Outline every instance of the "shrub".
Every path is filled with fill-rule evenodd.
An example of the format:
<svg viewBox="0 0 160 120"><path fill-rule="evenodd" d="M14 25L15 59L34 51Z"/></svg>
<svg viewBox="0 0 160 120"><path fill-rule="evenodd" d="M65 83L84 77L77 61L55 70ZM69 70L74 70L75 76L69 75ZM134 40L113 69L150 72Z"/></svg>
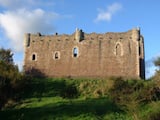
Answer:
<svg viewBox="0 0 160 120"><path fill-rule="evenodd" d="M61 97L66 98L71 98L69 99L73 98L76 98L78 95L78 91L75 85L73 84L66 84L64 88L61 92Z"/></svg>
<svg viewBox="0 0 160 120"><path fill-rule="evenodd" d="M152 101L159 100L160 90L154 86L156 85L150 82L148 82L137 80L123 80L122 78L118 78L114 83L113 86L110 91L110 95L113 101L125 111L132 115L134 119L138 119L138 115L139 116L137 111L138 111L140 106L142 103L144 104Z"/></svg>

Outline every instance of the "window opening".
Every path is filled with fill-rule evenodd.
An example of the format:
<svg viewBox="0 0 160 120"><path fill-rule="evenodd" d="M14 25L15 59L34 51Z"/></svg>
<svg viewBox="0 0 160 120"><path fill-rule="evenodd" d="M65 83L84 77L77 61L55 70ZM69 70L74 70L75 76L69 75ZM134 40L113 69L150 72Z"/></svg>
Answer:
<svg viewBox="0 0 160 120"><path fill-rule="evenodd" d="M73 51L73 55L74 57L78 57L78 48L74 48Z"/></svg>
<svg viewBox="0 0 160 120"><path fill-rule="evenodd" d="M35 61L36 59L36 55L34 53L32 56L32 60Z"/></svg>
<svg viewBox="0 0 160 120"><path fill-rule="evenodd" d="M121 56L121 48L120 44L117 44L116 47L116 54L117 56Z"/></svg>
<svg viewBox="0 0 160 120"><path fill-rule="evenodd" d="M58 52L56 52L55 55L55 59L59 59Z"/></svg>
<svg viewBox="0 0 160 120"><path fill-rule="evenodd" d="M60 52L59 51L55 51L53 54L53 59L57 60L60 59Z"/></svg>

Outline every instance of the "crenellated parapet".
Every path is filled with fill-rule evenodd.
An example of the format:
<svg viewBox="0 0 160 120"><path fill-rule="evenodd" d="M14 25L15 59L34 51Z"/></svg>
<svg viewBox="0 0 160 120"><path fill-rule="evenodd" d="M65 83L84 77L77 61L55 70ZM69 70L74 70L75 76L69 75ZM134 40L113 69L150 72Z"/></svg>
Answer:
<svg viewBox="0 0 160 120"><path fill-rule="evenodd" d="M76 28L75 35L75 40L78 42L82 41L83 39L84 41L84 32L83 31L78 29L79 28Z"/></svg>

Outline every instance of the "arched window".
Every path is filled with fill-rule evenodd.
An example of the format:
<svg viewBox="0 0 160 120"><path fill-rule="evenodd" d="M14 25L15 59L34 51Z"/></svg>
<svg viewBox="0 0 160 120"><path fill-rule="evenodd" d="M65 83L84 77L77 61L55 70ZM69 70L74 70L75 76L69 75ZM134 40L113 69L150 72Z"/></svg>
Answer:
<svg viewBox="0 0 160 120"><path fill-rule="evenodd" d="M73 50L73 57L78 57L78 48L75 47Z"/></svg>
<svg viewBox="0 0 160 120"><path fill-rule="evenodd" d="M116 46L116 52L115 50L116 56L121 56L122 54L122 50L120 49L122 49L120 44L118 43Z"/></svg>
<svg viewBox="0 0 160 120"><path fill-rule="evenodd" d="M54 53L54 57L52 58L56 59L60 59L60 53L61 52L57 51Z"/></svg>

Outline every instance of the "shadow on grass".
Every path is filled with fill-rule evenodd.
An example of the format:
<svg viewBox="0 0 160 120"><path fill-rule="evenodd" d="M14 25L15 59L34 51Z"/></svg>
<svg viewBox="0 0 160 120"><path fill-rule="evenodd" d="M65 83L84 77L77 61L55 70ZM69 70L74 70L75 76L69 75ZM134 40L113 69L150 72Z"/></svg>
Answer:
<svg viewBox="0 0 160 120"><path fill-rule="evenodd" d="M73 98L77 96L78 95L78 91L76 87L73 83L71 84L68 83L70 82L66 82L66 79L52 79L46 78L46 75L41 71L35 68L31 68L33 69L27 69L29 70L25 71L26 75L27 75L26 80L23 80L22 87L19 88L21 89L17 89L17 98L23 99L30 98L36 97L34 98L49 97L60 96L64 98Z"/></svg>
<svg viewBox="0 0 160 120"><path fill-rule="evenodd" d="M31 79L24 83L25 84L23 88L21 88L21 90L17 92L18 94L17 93L18 98L23 99L29 98L33 98L33 97L35 98L50 97L60 96L64 98L74 98L78 96L78 91L75 85L72 83L69 84L65 79L58 79L60 80L55 79L39 78L31 78Z"/></svg>
<svg viewBox="0 0 160 120"><path fill-rule="evenodd" d="M88 115L87 117L91 116L95 118L103 118L104 115L114 112L120 112L120 111L116 105L106 98L97 98L97 99L79 100L70 101L66 102L59 102L55 104L49 104L42 107L34 108L29 108L17 109L2 111L0 113L0 118L7 120L13 119L17 119L22 120L20 119L27 120L31 119L38 120L44 120L61 118L62 119L66 119L79 116Z"/></svg>

